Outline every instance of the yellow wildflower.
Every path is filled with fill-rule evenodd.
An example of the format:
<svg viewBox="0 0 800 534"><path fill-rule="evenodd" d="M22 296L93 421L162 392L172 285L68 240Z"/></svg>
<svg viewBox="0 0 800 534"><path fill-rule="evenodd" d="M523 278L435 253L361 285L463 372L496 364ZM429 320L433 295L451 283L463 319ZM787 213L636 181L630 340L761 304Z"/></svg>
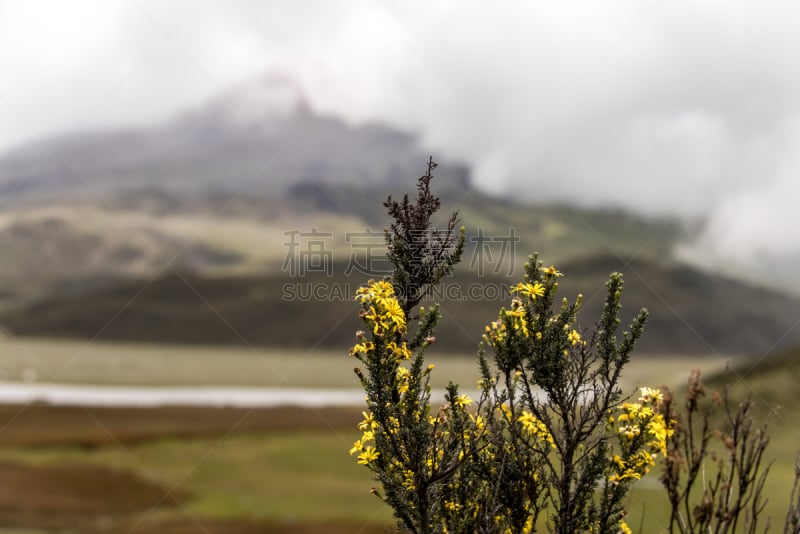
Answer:
<svg viewBox="0 0 800 534"><path fill-rule="evenodd" d="M368 286L358 288L355 299L363 302L371 300L375 300L381 303L384 299L394 297L394 288L390 282L383 280L378 282L370 281Z"/></svg>
<svg viewBox="0 0 800 534"><path fill-rule="evenodd" d="M642 432L640 430L637 426L627 425L629 426L620 427L619 432L624 435L627 439L631 440Z"/></svg>
<svg viewBox="0 0 800 534"><path fill-rule="evenodd" d="M374 420L374 416L371 412L367 412L361 411L364 418L358 425L358 429L363 431L368 430L374 430L378 428L378 423Z"/></svg>
<svg viewBox="0 0 800 534"><path fill-rule="evenodd" d="M389 298L384 303L384 317L395 324L398 330L404 331L406 327L406 319L403 310L395 298Z"/></svg>
<svg viewBox="0 0 800 534"><path fill-rule="evenodd" d="M503 315L512 317L512 322L513 326L516 330L520 330L525 337L529 337L529 333L527 320L525 314L525 309L521 307L515 306L509 311L504 310Z"/></svg>
<svg viewBox="0 0 800 534"><path fill-rule="evenodd" d="M564 275L561 272L557 271L555 267L552 265L548 267L543 269L542 272L547 275L550 276L560 277Z"/></svg>
<svg viewBox="0 0 800 534"><path fill-rule="evenodd" d="M368 286L359 288L355 298L366 306L361 316L368 324L372 324L374 336L382 336L388 333L401 332L406 331L406 317L395 296L393 286L387 280L378 282L370 282Z"/></svg>
<svg viewBox="0 0 800 534"><path fill-rule="evenodd" d="M370 352L374 350L374 343L365 341L356 345L350 349L350 356L357 356L360 354L366 355Z"/></svg>
<svg viewBox="0 0 800 534"><path fill-rule="evenodd" d="M553 447L555 447L555 443L545 424L529 411L523 411L521 416L518 417L518 420L525 431L530 435L547 442Z"/></svg>
<svg viewBox="0 0 800 534"><path fill-rule="evenodd" d="M358 464L362 465L366 465L377 459L380 454L379 452L375 450L373 446L367 446L363 451L358 457Z"/></svg>
<svg viewBox="0 0 800 534"><path fill-rule="evenodd" d="M402 342L399 346L396 342L392 341L387 345L387 349L391 352L394 353L398 362L408 360L411 358L411 352L408 347L406 342Z"/></svg>
<svg viewBox="0 0 800 534"><path fill-rule="evenodd" d="M474 424L477 431L483 431L485 427L485 424L483 419L482 416L478 415L474 417L470 414L470 418Z"/></svg>
<svg viewBox="0 0 800 534"><path fill-rule="evenodd" d="M363 449L363 445L362 440L358 439L360 440L355 441L353 446L350 450L349 453L351 456L357 452L361 452Z"/></svg>
<svg viewBox="0 0 800 534"><path fill-rule="evenodd" d="M581 341L581 337L579 333L574 329L568 334L567 338L570 342L573 347Z"/></svg>
<svg viewBox="0 0 800 534"><path fill-rule="evenodd" d="M659 414L651 419L648 423L646 429L648 434L652 439L647 443L652 449L661 452L661 454L666 455L666 444L667 438L673 434L674 430L671 425L667 425L663 417Z"/></svg>
<svg viewBox="0 0 800 534"><path fill-rule="evenodd" d="M460 511L461 507L461 505L452 501L447 501L444 503L444 507L448 510L455 512L456 512Z"/></svg>
<svg viewBox="0 0 800 534"><path fill-rule="evenodd" d="M545 291L545 287L538 282L532 283L520 283L515 286L511 289L511 292L519 292L521 295L530 297L533 300L544 295Z"/></svg>
<svg viewBox="0 0 800 534"><path fill-rule="evenodd" d="M409 491L413 491L416 487L414 481L414 475L413 471L407 469L403 471L403 480L402 485Z"/></svg>
<svg viewBox="0 0 800 534"><path fill-rule="evenodd" d="M642 387L640 388L641 394L640 401L646 404L650 403L659 404L663 401L664 397L660 390L656 388Z"/></svg>
<svg viewBox="0 0 800 534"><path fill-rule="evenodd" d="M462 408L467 406L473 403L475 401L468 396L464 394L461 394L455 399L454 404L459 407Z"/></svg>

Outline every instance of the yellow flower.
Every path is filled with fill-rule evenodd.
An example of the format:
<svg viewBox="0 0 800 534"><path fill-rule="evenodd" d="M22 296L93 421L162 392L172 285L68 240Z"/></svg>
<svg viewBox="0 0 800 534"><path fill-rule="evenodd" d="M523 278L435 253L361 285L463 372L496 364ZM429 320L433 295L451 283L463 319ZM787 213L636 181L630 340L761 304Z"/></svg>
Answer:
<svg viewBox="0 0 800 534"><path fill-rule="evenodd" d="M413 491L416 487L414 481L414 475L413 471L407 469L403 471L403 480L402 485L409 491Z"/></svg>
<svg viewBox="0 0 800 534"><path fill-rule="evenodd" d="M359 288L355 298L364 304L365 309L362 313L362 318L369 324L371 323L374 335L381 336L397 332L404 332L406 328L406 319L403 310L395 297L392 285L386 281L370 282L368 286Z"/></svg>
<svg viewBox="0 0 800 534"><path fill-rule="evenodd" d="M501 319L497 319L499 320L493 322L488 326L486 328L487 333L486 337L497 343L501 342L505 337L505 332L506 328ZM503 313L501 310L501 315Z"/></svg>
<svg viewBox="0 0 800 534"><path fill-rule="evenodd" d="M483 419L482 416L478 415L474 417L470 414L470 418L474 424L477 431L483 431L485 427L485 424Z"/></svg>
<svg viewBox="0 0 800 534"><path fill-rule="evenodd" d="M455 399L454 404L459 407L462 408L467 406L473 403L474 401L468 396L464 394L461 394Z"/></svg>
<svg viewBox="0 0 800 534"><path fill-rule="evenodd" d="M373 446L367 446L361 453L358 457L358 464L362 465L366 465L377 459L380 453L375 450Z"/></svg>
<svg viewBox="0 0 800 534"><path fill-rule="evenodd" d="M458 512L461 508L461 504L450 501L446 501L444 505L444 507L448 510L455 512Z"/></svg>
<svg viewBox="0 0 800 534"><path fill-rule="evenodd" d="M622 405L621 409L627 411L629 415L634 416L638 414L642 407L640 403L634 403L626 402Z"/></svg>
<svg viewBox="0 0 800 534"><path fill-rule="evenodd" d="M523 411L518 420L525 431L530 435L547 442L553 447L555 447L555 443L545 424L529 411Z"/></svg>
<svg viewBox="0 0 800 534"><path fill-rule="evenodd" d="M378 423L374 419L374 415L370 412L365 412L361 411L364 418L358 425L358 429L363 431L368 430L373 430L377 429Z"/></svg>
<svg viewBox="0 0 800 534"><path fill-rule="evenodd" d="M519 292L521 295L530 297L533 300L544 295L545 291L545 287L538 282L532 283L520 283L515 286L511 289L511 292Z"/></svg>
<svg viewBox="0 0 800 534"><path fill-rule="evenodd" d="M549 276L551 276L560 277L564 275L561 272L557 271L555 267L552 265L542 270L543 273Z"/></svg>
<svg viewBox="0 0 800 534"><path fill-rule="evenodd" d="M355 345L350 351L350 355L354 356L358 356L360 354L366 355L370 352L374 350L374 342L363 342Z"/></svg>
<svg viewBox="0 0 800 534"><path fill-rule="evenodd" d="M632 534L631 530L624 520L620 522L619 526L620 530L620 534Z"/></svg>
<svg viewBox="0 0 800 534"><path fill-rule="evenodd" d="M624 435L627 439L631 440L635 437L639 435L641 430L636 426L627 425L629 426L624 426L619 428L619 432Z"/></svg>
<svg viewBox="0 0 800 534"><path fill-rule="evenodd" d="M393 341L387 345L387 349L391 352L394 353L398 362L403 361L409 360L411 357L411 352L408 347L406 342L404 342L399 345Z"/></svg>
<svg viewBox="0 0 800 534"><path fill-rule="evenodd" d="M370 281L368 286L359 288L356 295L355 299L363 302L371 300L375 300L381 302L385 299L394 297L394 290L392 284L389 282L384 280L378 282Z"/></svg>
<svg viewBox="0 0 800 534"><path fill-rule="evenodd" d="M390 298L385 301L385 306L384 317L395 324L398 330L404 331L406 327L406 319L403 311L396 299Z"/></svg>
<svg viewBox="0 0 800 534"><path fill-rule="evenodd" d="M640 387L641 395L640 399L642 403L648 404L649 403L660 404L664 399L663 395L659 389L646 387Z"/></svg>
<svg viewBox="0 0 800 534"><path fill-rule="evenodd" d="M349 453L351 456L357 452L361 452L363 449L363 445L362 440L358 439L360 440L355 441L353 446L350 450Z"/></svg>
<svg viewBox="0 0 800 534"><path fill-rule="evenodd" d="M671 425L667 425L663 417L659 414L651 419L647 425L646 429L648 434L652 439L648 444L652 449L661 452L662 455L666 455L666 446L667 438L673 434L674 430Z"/></svg>
<svg viewBox="0 0 800 534"><path fill-rule="evenodd" d="M523 335L528 338L529 336L528 324L525 316L525 312L524 308L514 306L511 311L504 311L503 315L512 317L513 325L516 330L521 330Z"/></svg>
<svg viewBox="0 0 800 534"><path fill-rule="evenodd" d="M574 329L568 334L567 338L570 342L573 347L581 341L581 337L579 333Z"/></svg>

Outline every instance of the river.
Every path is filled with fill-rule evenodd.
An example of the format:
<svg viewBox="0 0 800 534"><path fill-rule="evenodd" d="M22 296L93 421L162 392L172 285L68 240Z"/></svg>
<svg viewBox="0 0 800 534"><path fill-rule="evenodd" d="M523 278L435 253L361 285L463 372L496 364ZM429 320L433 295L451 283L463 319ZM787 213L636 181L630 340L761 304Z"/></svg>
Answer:
<svg viewBox="0 0 800 534"><path fill-rule="evenodd" d="M201 386L162 387L85 385L67 384L3 382L0 385L0 404L27 404L36 402L67 406L131 407L186 406L236 407L251 408L285 406L289 405L307 407L363 406L365 402L364 390L350 389L300 388ZM444 390L433 390L432 401L438 402L444 399Z"/></svg>

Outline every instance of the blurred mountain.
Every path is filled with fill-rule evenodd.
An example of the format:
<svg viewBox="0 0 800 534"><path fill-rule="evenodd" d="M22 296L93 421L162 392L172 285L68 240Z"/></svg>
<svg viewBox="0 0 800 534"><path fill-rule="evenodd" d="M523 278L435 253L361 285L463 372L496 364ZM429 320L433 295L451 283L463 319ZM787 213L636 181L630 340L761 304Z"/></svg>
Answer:
<svg viewBox="0 0 800 534"><path fill-rule="evenodd" d="M421 151L414 136L382 124L351 125L336 117L319 114L310 109L302 92L291 79L274 74L220 96L207 105L190 111L164 124L150 128L73 133L22 146L0 157L0 194L5 204L73 201L77 199L104 199L110 202L126 193L159 192L177 193L189 198L211 192L227 192L262 195L284 195L297 183L308 182L322 187L343 185L371 188L418 176L427 155ZM440 188L465 187L468 183L468 172L465 166L444 164L438 170Z"/></svg>
<svg viewBox="0 0 800 534"><path fill-rule="evenodd" d="M320 278L302 279L291 273L296 256L317 251L332 266L378 258L383 254L382 230L388 222L382 199L414 192L417 177L425 172L428 154L413 135L384 124L353 124L314 111L292 79L271 74L221 96L166 123L149 128L75 133L24 145L0 157L0 322L16 334L150 341L300 345L320 342L337 346L351 338L350 325L330 333L335 323L353 314L351 295L370 273L314 273ZM650 352L710 352L757 353L779 338L799 315L797 300L675 264L673 249L683 230L673 219L644 217L615 209L583 209L566 205L529 205L486 195L471 187L469 169L458 162L440 161L432 186L442 200L443 212L458 210L469 239L457 284L502 286L519 277L527 254L539 250L550 264L568 265L576 272L563 286L586 294L599 289L611 270L628 270L632 308L648 306L654 313L643 347ZM442 337L452 339L446 350L472 350L483 326L496 315L502 291L489 300L443 299ZM301 298L283 293L287 285L313 283L320 287L338 287L338 298ZM324 308L319 324L324 336L296 318L311 318ZM217 312L234 324L242 336L231 332Z"/></svg>
<svg viewBox="0 0 800 534"><path fill-rule="evenodd" d="M330 188L324 194L314 187L297 186L283 198L208 194L190 199L178 194L154 192L116 197L114 208L79 199L71 203L34 205L0 211L0 308L12 308L56 295L73 294L129 279L151 278L176 271L207 276L241 276L288 275L300 255L316 252L330 263L369 262L383 256L386 215L380 201L386 194L380 189ZM680 229L670 221L648 219L615 210L579 210L566 206L522 206L466 189L465 194L444 193L442 200L444 207L457 209L468 234L463 264L483 274L518 275L528 254L540 249L550 262L558 263L598 254L614 254L622 260L638 258L669 264L671 247Z"/></svg>
<svg viewBox="0 0 800 534"><path fill-rule="evenodd" d="M11 307L65 292L69 294L122 279L154 277L174 270L216 276L275 274L284 266L291 234L314 229L325 235L325 246L342 262L356 249L349 234L376 231L378 255L387 214L380 201L390 194L413 193L417 178L425 172L428 156L412 134L381 124L355 125L312 111L296 82L284 76L269 75L231 91L164 124L148 128L68 134L19 147L0 157L0 307ZM520 266L529 252L542 249L553 262L608 251L625 257L668 258L680 228L670 220L650 219L615 210L583 210L567 206L525 206L481 193L470 186L469 168L456 162L441 161L435 171L434 188L446 209L459 210L469 235L468 252L495 271Z"/></svg>

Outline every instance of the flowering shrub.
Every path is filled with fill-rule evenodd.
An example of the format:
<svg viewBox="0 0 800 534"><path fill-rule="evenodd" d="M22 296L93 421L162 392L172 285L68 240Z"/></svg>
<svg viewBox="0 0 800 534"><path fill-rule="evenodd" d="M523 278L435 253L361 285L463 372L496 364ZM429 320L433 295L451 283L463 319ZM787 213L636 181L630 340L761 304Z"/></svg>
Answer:
<svg viewBox="0 0 800 534"><path fill-rule="evenodd" d="M371 490L393 508L400 530L415 533L529 533L542 528L562 534L628 532L624 500L631 487L663 459L667 468L663 479L672 507L671 531L706 532L710 521L681 522L682 507L691 511L691 489L707 455L708 427L704 427L703 446L697 451L687 426L675 424L682 417L672 410L672 396L645 386L636 394L623 395L618 381L648 317L642 309L625 332L619 333L622 274L610 274L603 312L593 331L588 332L577 322L582 299L555 301L561 272L531 256L525 267L525 279L512 288L509 307L500 309L497 319L487 325L478 352L478 394L474 399L460 392L458 385L448 384L443 405L432 404L429 380L434 365L425 365L425 350L434 342L433 331L440 315L436 306L429 310L417 307L430 290L460 260L465 232L456 233L457 214L452 215L444 231L434 231L430 219L440 205L429 189L434 163L430 160L427 174L419 180L417 201L385 202L394 221L386 233L389 259L395 267L392 278L370 282L356 293L364 326L350 352L360 363L355 370L365 391L367 408L358 427L363 432L350 451L358 463L370 469L381 487ZM760 438L733 439L728 445L734 459L758 452L747 473L757 473L765 442ZM747 500L733 504L723 498L730 481L722 476L711 489L729 515L744 511ZM688 484L679 477L686 464L691 468ZM800 523L797 505L790 511L795 525ZM737 524L728 517L725 525Z"/></svg>

